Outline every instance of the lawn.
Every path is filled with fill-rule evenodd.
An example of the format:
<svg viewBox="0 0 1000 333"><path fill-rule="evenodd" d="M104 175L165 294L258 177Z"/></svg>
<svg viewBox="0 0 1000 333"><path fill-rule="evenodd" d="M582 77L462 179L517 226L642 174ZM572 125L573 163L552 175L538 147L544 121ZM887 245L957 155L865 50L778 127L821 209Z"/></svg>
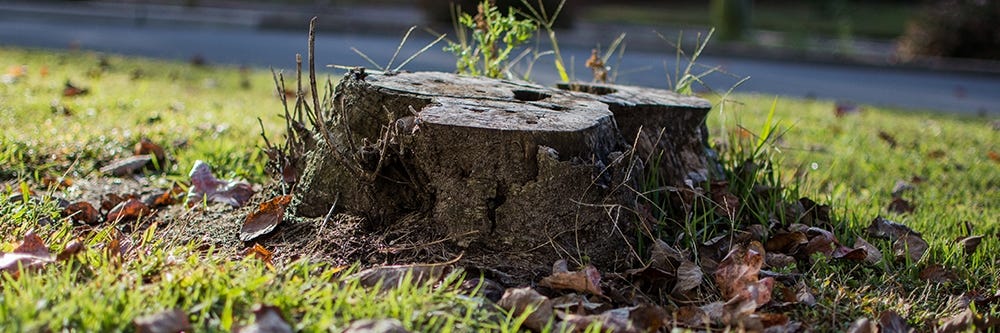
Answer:
<svg viewBox="0 0 1000 333"><path fill-rule="evenodd" d="M257 304L273 305L296 331L339 331L360 318L394 318L410 331L519 331L527 316L497 308L487 299L462 288L460 269L435 284L405 284L379 292L350 274L360 269L353 264L315 260L272 260L268 249L247 251L242 244L230 247L183 237L167 237L171 225L214 214L245 215L247 211L220 205L190 208L174 204L145 224L84 226L62 216L57 198L87 198L94 182L112 187L133 182L146 189L188 188L188 172L198 159L207 162L220 179L245 179L256 186L269 184L260 126L274 142L286 128L270 71L149 60L79 52L61 52L0 48L0 68L5 70L0 89L0 176L4 200L0 204L0 251L10 256L32 230L56 254L81 242L83 250L59 259L23 261L22 267L5 265L0 275L0 329L6 331L133 331L136 319L176 308L199 331L227 331L262 320L253 310ZM857 237L866 238L885 256L870 263L812 255L810 262L774 269L775 274L795 277L815 299L814 306L798 302L763 305L757 313L785 315L785 319L816 331L845 331L856 319L865 318L887 325L895 314L920 331L930 331L972 306L975 314L996 322L1000 291L1000 144L997 120L863 106L860 111L838 115L832 101L736 95L721 103L718 96L707 96L716 106L708 120L713 144L733 172L754 147L763 147L755 162L773 161L772 184L780 184L783 199L806 197L831 207L829 230L839 242L851 247ZM96 171L111 161L131 155L132 146L144 138L162 146L167 155L164 172L147 171L137 180L115 180ZM870 237L867 229L879 215L920 233L930 248L915 260L893 256L893 242ZM897 182L909 188L899 194L914 209L889 208ZM968 251L956 239L982 235L979 246ZM677 316L687 303L658 303L666 312ZM702 290L714 294L712 274L705 274ZM694 217L682 222L697 229L709 220ZM87 90L86 94L69 93L66 83ZM775 130L768 140L757 140L767 127ZM667 241L672 243L682 237L670 232Z"/></svg>

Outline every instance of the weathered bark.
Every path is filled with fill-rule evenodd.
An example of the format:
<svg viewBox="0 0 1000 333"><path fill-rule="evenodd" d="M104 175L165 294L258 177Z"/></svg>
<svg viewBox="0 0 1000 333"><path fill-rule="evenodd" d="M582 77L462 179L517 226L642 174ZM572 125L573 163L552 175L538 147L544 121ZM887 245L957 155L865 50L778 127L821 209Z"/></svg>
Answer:
<svg viewBox="0 0 1000 333"><path fill-rule="evenodd" d="M708 132L704 122L711 107L710 103L698 97L685 96L669 91L658 89L618 85L587 83L558 84L559 89L588 93L607 105L613 113L620 131L627 141L634 144L637 153L645 164L646 180L672 186L697 185L714 176L721 177L721 171L715 152L710 149L707 143Z"/></svg>
<svg viewBox="0 0 1000 333"><path fill-rule="evenodd" d="M368 227L382 231L397 228L434 230L470 260L530 266L549 264L560 257L586 260L613 269L634 256L630 245L636 235L631 216L626 213L635 206L636 165L607 105L585 94L557 90L531 84L430 72L367 76L357 71L348 74L336 88L328 142L322 134L317 147L307 154L306 168L299 185L297 215L323 216L334 202L342 209L368 217Z"/></svg>

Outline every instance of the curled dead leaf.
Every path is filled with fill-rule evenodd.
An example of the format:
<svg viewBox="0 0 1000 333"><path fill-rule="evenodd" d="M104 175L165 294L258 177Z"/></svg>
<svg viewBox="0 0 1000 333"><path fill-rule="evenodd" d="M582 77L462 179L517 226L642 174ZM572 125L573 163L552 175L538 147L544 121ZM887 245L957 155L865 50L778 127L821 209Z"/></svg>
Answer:
<svg viewBox="0 0 1000 333"><path fill-rule="evenodd" d="M253 247L249 248L245 253L245 257L250 257L252 256L264 262L267 266L271 267L273 264L272 260L273 258L273 253L262 246L262 245L255 243Z"/></svg>
<svg viewBox="0 0 1000 333"><path fill-rule="evenodd" d="M510 288L506 290L503 296L497 305L506 310L511 311L514 317L519 317L528 313L523 325L527 328L538 331L545 327L549 322L554 320L552 304L550 300L533 289L529 287L521 288Z"/></svg>
<svg viewBox="0 0 1000 333"><path fill-rule="evenodd" d="M250 184L244 181L222 181L218 179L212 174L210 166L205 162L197 160L189 174L191 182L191 186L188 193L187 200L189 206L195 205L203 201L224 203L234 207L241 207L247 202L254 192Z"/></svg>
<svg viewBox="0 0 1000 333"><path fill-rule="evenodd" d="M864 249L867 255L864 259L865 262L869 264L875 264L879 263L882 259L883 255L881 251L876 247L860 237L857 237L854 246L857 249Z"/></svg>
<svg viewBox="0 0 1000 333"><path fill-rule="evenodd" d="M777 252L787 254L793 253L799 248L809 243L809 240L804 232L779 232L766 241L764 245L767 252Z"/></svg>
<svg viewBox="0 0 1000 333"><path fill-rule="evenodd" d="M19 268L24 270L37 269L42 267L54 261L51 256L49 248L45 245L43 240L36 234L32 231L28 231L25 235L21 243L10 253L5 253L0 256L0 272L5 272L10 274L16 278L19 274Z"/></svg>
<svg viewBox="0 0 1000 333"><path fill-rule="evenodd" d="M876 217L866 231L871 235L879 238L888 239L893 242L893 249L896 257L905 257L917 262L929 246L927 242L921 238L921 234L912 230L906 226L880 217Z"/></svg>
<svg viewBox="0 0 1000 333"><path fill-rule="evenodd" d="M133 320L136 332L143 333L173 333L190 331L192 328L187 315L183 310L177 309L172 309L145 316L139 317Z"/></svg>
<svg viewBox="0 0 1000 333"><path fill-rule="evenodd" d="M890 203L886 209L890 212L900 214L911 213L915 211L915 206L908 201L899 197L895 197Z"/></svg>
<svg viewBox="0 0 1000 333"><path fill-rule="evenodd" d="M879 332L884 333L911 333L913 330L906 321L906 320L894 311L883 311L879 316Z"/></svg>
<svg viewBox="0 0 1000 333"><path fill-rule="evenodd" d="M743 297L752 302L757 306L767 303L770 299L774 280L770 278L758 279L758 275L764 262L765 253L762 245L755 240L748 244L735 246L719 264L714 274L716 283L719 288L724 299L731 300L739 297Z"/></svg>
<svg viewBox="0 0 1000 333"><path fill-rule="evenodd" d="M796 265L797 261L794 257L785 254L779 253L767 252L765 255L765 263L768 267L777 268L782 268L791 266Z"/></svg>
<svg viewBox="0 0 1000 333"><path fill-rule="evenodd" d="M436 282L443 278L451 269L451 265L455 260L444 263L383 266L366 269L345 278L345 280L357 280L362 287L368 288L378 286L383 290L392 289L396 288L404 282L409 275L409 283L419 284Z"/></svg>
<svg viewBox="0 0 1000 333"><path fill-rule="evenodd" d="M601 278L600 273L595 267L589 265L578 271L569 272L566 268L566 264L565 260L559 260L554 265L553 274L542 279L538 284L540 286L555 289L566 289L582 292L586 292L603 297L603 295L600 285Z"/></svg>
<svg viewBox="0 0 1000 333"><path fill-rule="evenodd" d="M293 333L292 327L285 318L278 307L267 305L259 304L254 306L253 312L255 318L254 323L248 326L237 329L235 332L242 333Z"/></svg>
<svg viewBox="0 0 1000 333"><path fill-rule="evenodd" d="M139 199L132 198L120 203L111 209L110 208L105 220L114 222L121 221L136 220L142 217L147 217L152 211L143 203Z"/></svg>
<svg viewBox="0 0 1000 333"><path fill-rule="evenodd" d="M918 235L914 234L907 234L893 243L893 249L897 258L908 258L914 262L919 261L922 256L929 247L928 243Z"/></svg>
<svg viewBox="0 0 1000 333"><path fill-rule="evenodd" d="M967 254L971 254L975 252L978 248L981 243L983 236L971 236L965 237L957 240L958 244L963 247L964 252Z"/></svg>
<svg viewBox="0 0 1000 333"><path fill-rule="evenodd" d="M683 294L700 286L703 278L703 273L701 269L697 264L685 259L679 266L676 271L677 281L671 293L675 295Z"/></svg>
<svg viewBox="0 0 1000 333"><path fill-rule="evenodd" d="M260 204L257 210L248 215L240 231L240 240L244 242L248 242L260 236L271 232L282 222L286 208L291 201L292 195L282 195L274 198L266 202Z"/></svg>
<svg viewBox="0 0 1000 333"><path fill-rule="evenodd" d="M56 260L59 261L67 260L68 259L83 251L85 248L85 246L81 239L74 239L66 245L62 251L57 255Z"/></svg>
<svg viewBox="0 0 1000 333"><path fill-rule="evenodd" d="M919 279L930 282L939 283L952 282L958 280L958 276L951 270L939 264L931 264L919 272Z"/></svg>
<svg viewBox="0 0 1000 333"><path fill-rule="evenodd" d="M81 201L70 204L61 213L63 217L67 217L76 222L90 225L94 225L98 223L100 218L100 213L93 205L85 201Z"/></svg>
<svg viewBox="0 0 1000 333"><path fill-rule="evenodd" d="M137 156L144 155L149 155L155 157L157 162L162 166L166 161L166 157L164 149L161 146L154 143L146 138L144 138L135 144L133 151L133 154Z"/></svg>
<svg viewBox="0 0 1000 333"><path fill-rule="evenodd" d="M712 319L710 318L709 314L700 307L699 307L689 305L678 308L673 314L673 316L677 325L690 328L699 327L703 327L710 324Z"/></svg>

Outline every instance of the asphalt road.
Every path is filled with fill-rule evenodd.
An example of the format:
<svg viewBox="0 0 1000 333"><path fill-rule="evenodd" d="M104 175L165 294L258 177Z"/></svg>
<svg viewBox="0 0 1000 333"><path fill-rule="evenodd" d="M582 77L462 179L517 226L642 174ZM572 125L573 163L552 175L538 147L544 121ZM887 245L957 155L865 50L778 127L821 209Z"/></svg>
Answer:
<svg viewBox="0 0 1000 333"><path fill-rule="evenodd" d="M705 84L717 91L725 91L741 78L750 77L737 91L835 100L855 103L972 114L1000 115L1000 76L870 67L858 67L781 61L749 60L736 57L704 57L697 62L706 67L718 66L728 74L715 73L705 77ZM189 59L197 54L209 62L280 68L293 68L295 53L306 54L306 28L296 31L259 30L247 27L138 25L119 21L75 23L57 20L7 17L0 21L0 45L10 45L64 49L74 45L89 50L174 59ZM382 64L388 61L400 40L393 37L321 32L316 41L317 64L367 65L366 61L349 49L355 47ZM667 72L673 73L674 54L666 50L661 53L627 51L623 59L617 83L665 88L668 84ZM450 71L454 69L454 57L435 46L403 69ZM591 50L582 48L565 48L564 57L574 59L576 76L587 81L590 72L583 65ZM533 70L533 79L545 85L557 81L550 58L542 58ZM415 32L416 37L406 44L397 63L428 43L432 39L427 33Z"/></svg>

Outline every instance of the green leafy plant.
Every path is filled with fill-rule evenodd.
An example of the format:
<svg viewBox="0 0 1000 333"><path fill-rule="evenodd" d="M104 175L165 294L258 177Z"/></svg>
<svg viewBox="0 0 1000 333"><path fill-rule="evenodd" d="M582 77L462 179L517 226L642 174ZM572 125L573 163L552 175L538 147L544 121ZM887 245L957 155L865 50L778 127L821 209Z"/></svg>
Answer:
<svg viewBox="0 0 1000 333"><path fill-rule="evenodd" d="M502 15L499 9L489 1L484 1L479 4L476 16L465 13L458 15L457 19L456 30L458 41L449 43L445 50L455 54L458 59L456 65L458 73L496 78L508 76L504 70L512 51L518 46L529 40L536 29L535 23L529 19L518 19L513 10L509 10L507 15ZM472 29L471 42L467 35L466 28Z"/></svg>

